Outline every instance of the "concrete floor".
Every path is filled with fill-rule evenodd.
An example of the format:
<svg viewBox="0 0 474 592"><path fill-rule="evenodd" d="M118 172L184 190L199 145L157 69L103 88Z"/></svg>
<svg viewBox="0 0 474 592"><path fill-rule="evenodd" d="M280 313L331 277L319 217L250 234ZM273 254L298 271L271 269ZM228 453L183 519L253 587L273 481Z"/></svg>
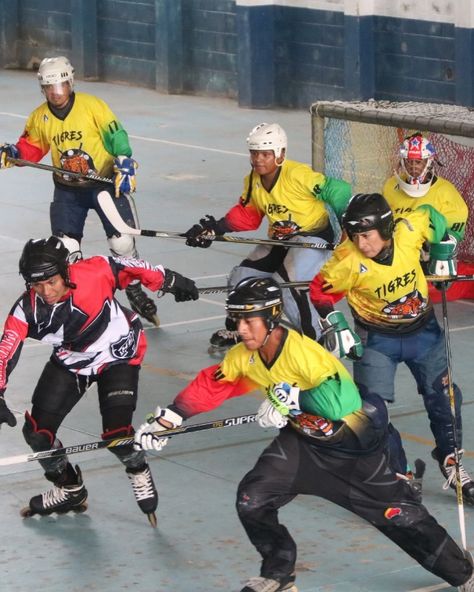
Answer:
<svg viewBox="0 0 474 592"><path fill-rule="evenodd" d="M35 588L50 592L149 590L155 592L238 591L247 578L258 573L258 556L242 531L233 506L237 484L275 433L253 425L176 436L162 452L152 456L151 465L160 493L157 530L153 530L137 507L123 469L107 450L71 456L81 466L89 494L89 510L83 514L21 520L19 512L31 496L44 490L47 485L36 462L0 468L0 515L3 532L0 548L1 592L29 592ZM100 96L108 102L130 134L139 168L136 201L143 228L184 232L204 214L222 215L237 199L249 167L245 139L250 128L263 121L281 123L289 135L289 158L310 163L310 114L303 111L260 111L239 109L233 101L185 96L165 96L149 90L77 81L77 89ZM301 496L281 511L281 520L289 526L299 546L297 585L300 592L422 592L453 589L423 569L366 523L324 500ZM207 353L208 336L222 325L224 295L207 296L194 303L176 304L170 296L159 301L160 329L147 326L149 346L141 377L136 426L158 404L166 404L203 367L215 362ZM0 273L0 318L4 318L24 287L17 271L20 252L27 239L48 236L52 183L49 173L28 168L1 171L0 255L3 263ZM423 457L427 463L424 493L425 504L459 541L458 514L454 492L442 491L442 478L430 455L433 442L424 408L407 371L399 370L396 401L391 416L403 435L409 458ZM139 238L140 256L195 278L199 286L222 285L230 269L249 251L243 245L215 244L209 250L190 249L178 240ZM455 379L464 391L465 465L474 471L474 436L470 428L474 415L471 364L474 329L472 302L462 301L448 304ZM28 341L7 390L8 402L20 421L16 428L3 427L0 436L0 457L29 452L21 436L21 416L28 407L32 391L50 348ZM1 71L0 76L0 141L16 142L29 112L42 101L34 73ZM99 440L100 423L94 387L66 419L59 435L65 445ZM260 401L253 395L226 403L223 408L190 420L196 422L254 412ZM84 244L85 256L108 252L99 219L92 213L87 221ZM473 509L465 508L469 545L474 537Z"/></svg>

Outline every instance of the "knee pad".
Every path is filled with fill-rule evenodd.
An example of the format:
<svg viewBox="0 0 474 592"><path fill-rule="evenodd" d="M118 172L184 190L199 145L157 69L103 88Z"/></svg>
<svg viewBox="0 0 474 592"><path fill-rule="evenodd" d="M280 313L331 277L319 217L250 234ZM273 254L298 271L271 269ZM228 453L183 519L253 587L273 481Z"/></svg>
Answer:
<svg viewBox="0 0 474 592"><path fill-rule="evenodd" d="M80 237L69 236L61 232L57 234L57 238L59 238L69 252L68 261L69 263L73 263L83 258L82 255L80 243Z"/></svg>
<svg viewBox="0 0 474 592"><path fill-rule="evenodd" d="M22 430L25 440L34 452L39 452L54 449L62 448L62 444L51 431L44 429L38 429L37 422L27 411L25 414L25 423ZM38 461L44 470L46 478L54 483L64 471L68 463L66 456L57 456Z"/></svg>
<svg viewBox="0 0 474 592"><path fill-rule="evenodd" d="M113 255L120 257L129 258L138 258L138 253L135 246L135 241L132 235L121 234L118 236L113 236L107 239L108 245Z"/></svg>
<svg viewBox="0 0 474 592"><path fill-rule="evenodd" d="M33 417L27 412L25 414L25 422L22 430L26 443L30 446L33 451L38 452L52 449L53 447L58 448L61 446L53 446L57 440L51 431L44 429L38 429L37 423Z"/></svg>
<svg viewBox="0 0 474 592"><path fill-rule="evenodd" d="M144 450L137 451L133 449L133 442L129 444L110 448L110 450L128 469L136 469L142 467L146 462L146 456ZM117 438L122 438L133 437L135 431L132 425L122 427L111 430L106 430L102 435L102 440L106 441L113 440Z"/></svg>

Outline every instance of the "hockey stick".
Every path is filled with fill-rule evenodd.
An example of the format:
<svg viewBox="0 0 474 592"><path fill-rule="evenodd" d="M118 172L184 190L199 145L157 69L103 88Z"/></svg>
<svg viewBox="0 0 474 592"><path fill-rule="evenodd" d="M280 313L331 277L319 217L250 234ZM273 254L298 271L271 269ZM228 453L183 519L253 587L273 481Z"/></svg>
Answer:
<svg viewBox="0 0 474 592"><path fill-rule="evenodd" d="M127 225L120 215L113 201L113 199L108 192L103 191L98 194L98 202L103 212L118 232L125 234L161 238L186 239L184 233L137 229ZM209 237L209 240L220 242L240 243L245 244L278 246L288 248L288 247L305 248L321 250L333 250L335 246L329 243L321 242L314 243L310 242L282 241L269 239L247 238L240 238L232 236L224 235Z"/></svg>
<svg viewBox="0 0 474 592"><path fill-rule="evenodd" d="M21 159L7 157L7 161L16 165L30 167L40 169L79 179L84 179L102 182L114 185L113 179L93 174L85 174L78 172L70 171L53 166Z"/></svg>
<svg viewBox="0 0 474 592"><path fill-rule="evenodd" d="M227 286L218 286L214 287L203 287L198 288L199 294L205 295L209 294L224 293L228 292L234 288ZM299 281L279 283L280 289L291 288L307 288L311 282L309 281Z"/></svg>
<svg viewBox="0 0 474 592"><path fill-rule="evenodd" d="M103 449L108 449L121 446L126 446L134 443L134 436L118 438L113 440L104 440L74 445L67 447L8 457L0 458L0 466L7 466L26 462L37 461L57 456L61 456ZM172 429L156 432L161 437L166 438L181 434L207 430L211 429L237 426L255 422L256 418L256 414L245 415L237 416L195 424L182 426Z"/></svg>
<svg viewBox="0 0 474 592"><path fill-rule="evenodd" d="M454 451L455 470L456 482L456 492L461 538L463 549L467 552L466 532L462 485L460 471L460 455L458 445L458 439L456 415L454 387L452 372L452 366L451 351L447 307L446 284L442 283L441 289L442 297L442 306L443 324L447 365L448 390L452 424L453 429Z"/></svg>
<svg viewBox="0 0 474 592"><path fill-rule="evenodd" d="M441 283L445 282L447 283L459 281L474 281L474 275L465 275L445 276L441 276L427 275L425 280L432 282L437 282Z"/></svg>

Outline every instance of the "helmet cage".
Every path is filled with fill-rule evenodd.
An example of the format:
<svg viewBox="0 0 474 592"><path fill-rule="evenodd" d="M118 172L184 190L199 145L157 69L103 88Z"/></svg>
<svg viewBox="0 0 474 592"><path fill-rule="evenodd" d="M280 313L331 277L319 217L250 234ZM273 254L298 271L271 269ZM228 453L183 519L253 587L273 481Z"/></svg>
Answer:
<svg viewBox="0 0 474 592"><path fill-rule="evenodd" d="M70 286L68 270L68 251L59 238L51 237L48 239L30 239L26 244L23 250L19 263L19 272L24 278L28 290L33 283L44 281L58 274L64 279L66 285Z"/></svg>
<svg viewBox="0 0 474 592"><path fill-rule="evenodd" d="M416 133L404 140L400 147L400 168L403 178L396 174L401 189L406 193L412 197L422 197L427 193L431 185L433 178L433 166L436 154L436 151L432 143L420 133ZM408 160L421 160L425 162L425 166L420 174L414 176L407 170L406 163Z"/></svg>

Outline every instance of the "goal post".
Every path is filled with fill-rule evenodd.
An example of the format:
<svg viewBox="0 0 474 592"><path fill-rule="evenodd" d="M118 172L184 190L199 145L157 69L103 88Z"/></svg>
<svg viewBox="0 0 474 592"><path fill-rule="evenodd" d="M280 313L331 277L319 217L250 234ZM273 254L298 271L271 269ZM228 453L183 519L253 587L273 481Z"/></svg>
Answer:
<svg viewBox="0 0 474 592"><path fill-rule="evenodd" d="M422 132L429 137L436 150L439 163L436 167L437 173L453 183L466 201L470 212L465 239L461 245L460 259L474 261L474 224L471 219L474 212L474 110L461 106L414 102L397 102L369 100L365 102L353 101L318 101L311 105L312 139L312 167L332 177L341 178L351 183L353 192L381 192L385 180L392 175L399 161L398 148L404 137L416 131Z"/></svg>

